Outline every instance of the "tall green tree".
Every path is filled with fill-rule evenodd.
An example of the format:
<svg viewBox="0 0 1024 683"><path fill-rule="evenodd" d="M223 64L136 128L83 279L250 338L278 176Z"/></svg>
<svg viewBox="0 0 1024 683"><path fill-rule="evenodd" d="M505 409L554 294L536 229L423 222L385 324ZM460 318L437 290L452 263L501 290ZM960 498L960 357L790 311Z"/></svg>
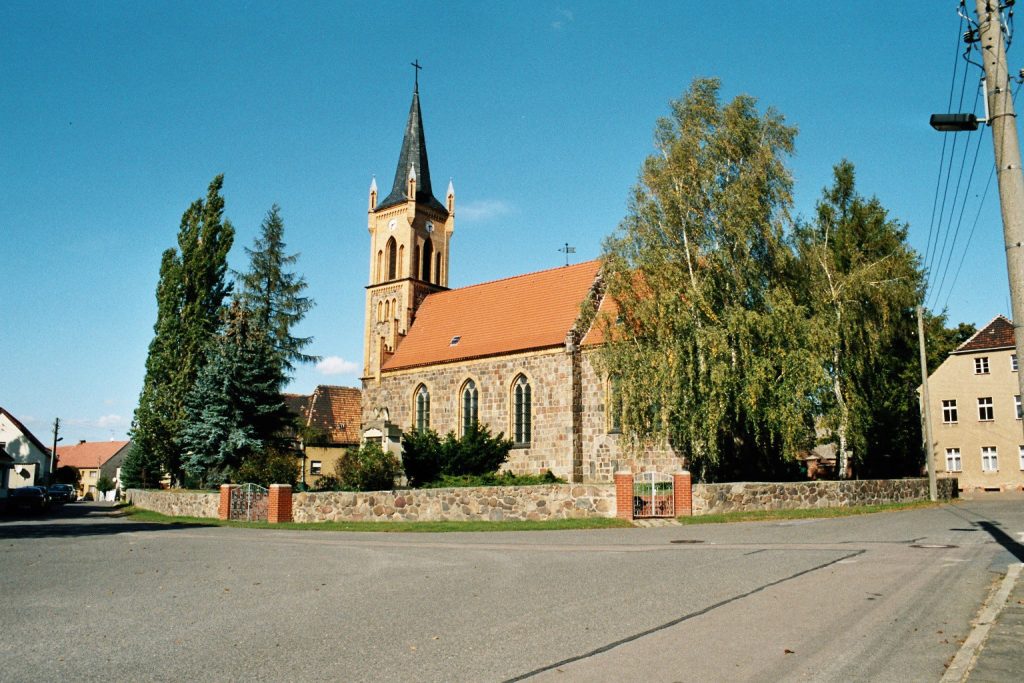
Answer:
<svg viewBox="0 0 1024 683"><path fill-rule="evenodd" d="M603 319L609 341L600 352L599 366L615 379L623 397L623 429L635 444L647 437L666 439L702 480L752 476L785 476L788 461L813 437L811 418L823 381L812 338L816 330L794 297L786 277L793 256L783 237L790 213L792 179L783 161L792 153L795 132L776 111L759 112L754 99L743 95L722 106L717 79L700 79L672 107L671 115L658 121L655 133L656 152L645 161L625 219L604 247L604 278L608 294L618 303L617 317Z"/></svg>
<svg viewBox="0 0 1024 683"><path fill-rule="evenodd" d="M250 260L249 272L239 274L241 300L268 333L286 373L292 373L296 363L316 362L319 358L302 352L312 341L312 337L295 337L290 332L314 305L314 301L302 295L307 286L305 279L287 269L297 262L298 254L287 254L284 239L284 224L278 205L274 204L268 212L261 225L261 230L252 249L245 248Z"/></svg>
<svg viewBox="0 0 1024 683"><path fill-rule="evenodd" d="M184 398L192 388L205 359L205 348L216 333L224 300L232 288L227 279L227 255L233 242L234 231L230 223L223 218L224 201L220 194L224 176L218 175L210 182L205 200L197 198L183 214L177 238L178 248L165 251L162 258L157 294L158 312L146 365L146 374L133 424L132 438L135 443L136 459L144 463L148 474L156 464L179 485L182 479L180 439L184 417Z"/></svg>
<svg viewBox="0 0 1024 683"><path fill-rule="evenodd" d="M258 319L236 299L226 316L223 331L207 349L207 360L185 402L186 413L180 446L185 454L184 469L193 480L203 485L214 485L224 482L248 459L262 455L270 448L283 448L282 436L293 419L283 402L281 393L285 381L276 353Z"/></svg>
<svg viewBox="0 0 1024 683"><path fill-rule="evenodd" d="M907 226L891 219L877 198L866 199L856 190L854 165L845 160L834 166L834 183L824 191L812 222L797 224L792 237L798 257L797 270L805 304L816 322L823 365L828 377L830 391L819 412L820 424L836 437L838 476L845 477L850 464L867 465L869 457L880 458L916 454L917 449L901 442L902 436L919 432L913 396L916 382L907 380L916 364L915 308L924 292L924 279L917 253L907 244Z"/></svg>

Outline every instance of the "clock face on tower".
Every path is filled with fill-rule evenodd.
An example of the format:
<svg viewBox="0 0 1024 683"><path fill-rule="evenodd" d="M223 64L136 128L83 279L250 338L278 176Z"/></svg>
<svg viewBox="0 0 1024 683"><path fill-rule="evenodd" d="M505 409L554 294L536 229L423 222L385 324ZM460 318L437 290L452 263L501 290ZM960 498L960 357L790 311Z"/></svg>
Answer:
<svg viewBox="0 0 1024 683"><path fill-rule="evenodd" d="M389 223L388 222L388 227L390 231L394 231L396 229L397 223L396 219L391 219Z"/></svg>
<svg viewBox="0 0 1024 683"><path fill-rule="evenodd" d="M432 233L434 229L434 225L433 222L428 220L425 226L426 230L428 233Z"/></svg>

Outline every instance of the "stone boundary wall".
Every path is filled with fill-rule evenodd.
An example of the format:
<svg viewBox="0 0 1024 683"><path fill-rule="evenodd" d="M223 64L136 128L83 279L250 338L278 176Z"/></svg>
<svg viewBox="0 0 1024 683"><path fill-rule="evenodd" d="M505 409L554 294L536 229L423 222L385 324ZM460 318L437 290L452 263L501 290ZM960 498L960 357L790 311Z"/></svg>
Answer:
<svg viewBox="0 0 1024 683"><path fill-rule="evenodd" d="M615 516L615 491L612 485L553 484L538 486L423 489L371 492L310 492L293 494L292 517L295 522L345 521L473 521L540 520Z"/></svg>
<svg viewBox="0 0 1024 683"><path fill-rule="evenodd" d="M742 511L841 507L927 500L929 496L928 480L924 478L909 479L787 482L773 483L750 483L694 484L692 488L692 503L693 515L703 515ZM957 489L956 478L937 481L939 500L955 499Z"/></svg>
<svg viewBox="0 0 1024 683"><path fill-rule="evenodd" d="M126 493L126 498L131 504L141 508L168 515L177 516L199 517L216 519L218 516L219 492L198 492L186 491L129 489Z"/></svg>

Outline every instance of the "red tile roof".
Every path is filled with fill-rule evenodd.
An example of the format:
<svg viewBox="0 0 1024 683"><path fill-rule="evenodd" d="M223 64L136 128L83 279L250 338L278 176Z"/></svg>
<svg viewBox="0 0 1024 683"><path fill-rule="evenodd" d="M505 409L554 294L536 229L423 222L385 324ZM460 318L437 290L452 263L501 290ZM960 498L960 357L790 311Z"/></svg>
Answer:
<svg viewBox="0 0 1024 683"><path fill-rule="evenodd" d="M1010 348L1015 346L1014 330L1011 321L1003 315L999 315L957 348L953 353L963 353L977 351Z"/></svg>
<svg viewBox="0 0 1024 683"><path fill-rule="evenodd" d="M594 283L601 264L595 260L582 263L432 294L426 298L418 309L414 323L392 357L382 367L385 372L400 369L558 346L564 344L566 336L578 318L580 307Z"/></svg>
<svg viewBox="0 0 1024 683"><path fill-rule="evenodd" d="M97 469L130 443L129 441L102 441L98 442L81 442L75 445L57 446L57 466L73 466L80 469Z"/></svg>
<svg viewBox="0 0 1024 683"><path fill-rule="evenodd" d="M283 398L290 411L299 417L301 422L323 434L328 444L335 445L349 445L358 444L360 440L361 402L361 390L356 388L325 385L319 385L312 395L284 394Z"/></svg>

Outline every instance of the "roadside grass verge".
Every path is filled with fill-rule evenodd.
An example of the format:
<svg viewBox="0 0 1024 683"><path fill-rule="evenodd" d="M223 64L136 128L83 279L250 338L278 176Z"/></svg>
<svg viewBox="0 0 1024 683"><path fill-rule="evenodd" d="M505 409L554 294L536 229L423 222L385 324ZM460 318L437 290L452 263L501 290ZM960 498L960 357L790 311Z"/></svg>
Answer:
<svg viewBox="0 0 1024 683"><path fill-rule="evenodd" d="M908 502L846 507L834 507L807 509L747 511L684 517L679 517L678 521L684 525L695 524L710 524L755 521L764 521L798 519L830 518L936 507L950 501L912 501Z"/></svg>
<svg viewBox="0 0 1024 683"><path fill-rule="evenodd" d="M629 521L615 518L598 518L564 519L541 521L507 521L391 522L387 521L373 522L364 521L291 523L271 524L263 522L229 521L207 518L171 516L127 505L121 510L135 521L176 525L227 526L231 527L289 530L368 532L413 532L428 533L451 532L518 531L540 531L586 529L621 528L633 526Z"/></svg>

